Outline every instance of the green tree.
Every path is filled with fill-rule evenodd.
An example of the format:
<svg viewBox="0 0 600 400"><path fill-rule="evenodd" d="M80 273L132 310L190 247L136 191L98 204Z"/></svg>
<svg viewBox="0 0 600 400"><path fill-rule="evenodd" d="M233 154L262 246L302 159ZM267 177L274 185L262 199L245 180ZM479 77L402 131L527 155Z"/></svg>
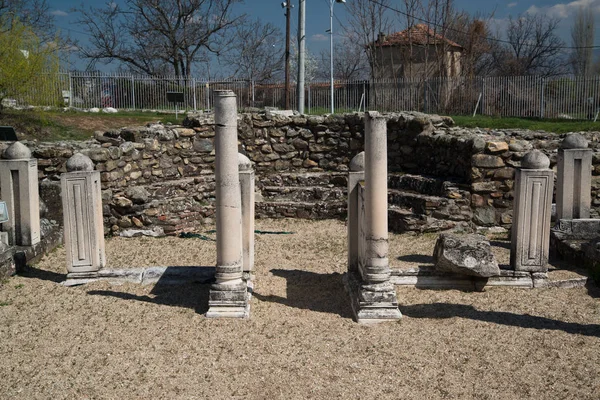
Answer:
<svg viewBox="0 0 600 400"><path fill-rule="evenodd" d="M9 24L4 20L0 20L0 73L0 110L5 99L12 98L23 104L46 105L56 105L60 100L60 93L57 80L59 67L58 47L52 42L43 43L31 27L17 20L11 20Z"/></svg>

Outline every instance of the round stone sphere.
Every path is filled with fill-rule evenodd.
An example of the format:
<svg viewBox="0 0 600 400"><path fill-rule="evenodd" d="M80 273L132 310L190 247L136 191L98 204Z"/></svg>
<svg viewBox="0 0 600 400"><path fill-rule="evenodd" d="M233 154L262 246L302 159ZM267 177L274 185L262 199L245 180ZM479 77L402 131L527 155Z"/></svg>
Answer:
<svg viewBox="0 0 600 400"><path fill-rule="evenodd" d="M566 136L563 140L561 144L561 149L584 149L588 147L588 140L580 134L574 133Z"/></svg>
<svg viewBox="0 0 600 400"><path fill-rule="evenodd" d="M364 171L365 159L365 155L364 151L359 153L351 160L351 161L349 165L349 170L355 172Z"/></svg>
<svg viewBox="0 0 600 400"><path fill-rule="evenodd" d="M81 153L77 153L68 159L66 164L66 168L68 172L90 171L94 171L94 165L91 159L85 155Z"/></svg>
<svg viewBox="0 0 600 400"><path fill-rule="evenodd" d="M2 158L10 160L31 159L32 155L31 150L26 146L20 142L15 142L6 149L3 153Z"/></svg>
<svg viewBox="0 0 600 400"><path fill-rule="evenodd" d="M538 150L533 151L529 152L522 158L521 165L523 169L548 169L550 165L550 160L545 154Z"/></svg>
<svg viewBox="0 0 600 400"><path fill-rule="evenodd" d="M239 171L248 171L252 169L252 163L250 159L246 156L244 154L238 153L238 163Z"/></svg>

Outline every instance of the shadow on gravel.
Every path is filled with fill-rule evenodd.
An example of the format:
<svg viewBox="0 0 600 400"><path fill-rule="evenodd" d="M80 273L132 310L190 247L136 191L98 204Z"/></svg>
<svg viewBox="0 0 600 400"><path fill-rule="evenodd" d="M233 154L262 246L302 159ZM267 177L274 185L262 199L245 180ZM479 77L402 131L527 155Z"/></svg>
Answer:
<svg viewBox="0 0 600 400"><path fill-rule="evenodd" d="M412 254L410 255L405 255L397 257L397 260L407 262L417 263L424 264L434 264L434 260L433 256L418 254Z"/></svg>
<svg viewBox="0 0 600 400"><path fill-rule="evenodd" d="M323 274L299 270L294 270L272 269L271 273L276 276L285 278L287 282L287 297L273 296L275 295L265 296L255 291L252 295L261 301L277 303L287 306L295 308L340 315L342 317L351 319L352 315L347 294L344 289L343 274L338 273L328 274Z"/></svg>
<svg viewBox="0 0 600 400"><path fill-rule="evenodd" d="M191 283L175 285L171 283L161 284L159 280L155 285L149 295L141 296L125 292L120 292L108 290L93 290L86 292L90 295L106 296L118 298L125 300L131 300L175 307L180 307L193 309L197 314L205 314L208 310L208 301L210 284L197 284Z"/></svg>
<svg viewBox="0 0 600 400"><path fill-rule="evenodd" d="M588 295L594 298L600 298L600 289L596 283L594 282L592 278L589 278L585 286L588 292Z"/></svg>
<svg viewBox="0 0 600 400"><path fill-rule="evenodd" d="M50 271L39 269L26 265L23 267L19 268L18 273L17 271L18 276L29 278L38 279L58 283L62 282L66 280L66 274L62 274Z"/></svg>
<svg viewBox="0 0 600 400"><path fill-rule="evenodd" d="M510 250L511 246L511 243L507 241L491 240L489 242L492 247L495 247L502 248Z"/></svg>
<svg viewBox="0 0 600 400"><path fill-rule="evenodd" d="M426 318L439 319L457 317L523 328L555 330L560 330L570 334L578 334L595 337L600 337L600 325L594 324L585 325L584 324L565 322L548 318L524 314L516 314L507 312L491 311L480 311L469 305L442 303L435 303L431 304L424 304L400 307L401 314L413 318Z"/></svg>

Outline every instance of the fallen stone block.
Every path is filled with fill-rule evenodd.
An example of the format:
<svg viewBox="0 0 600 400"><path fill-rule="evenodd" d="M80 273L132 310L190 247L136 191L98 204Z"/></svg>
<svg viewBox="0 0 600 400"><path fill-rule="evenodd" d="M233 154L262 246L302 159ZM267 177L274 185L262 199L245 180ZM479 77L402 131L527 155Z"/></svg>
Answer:
<svg viewBox="0 0 600 400"><path fill-rule="evenodd" d="M490 242L483 236L475 234L465 235L445 234L441 234L436 243L433 256L435 264L437 270L485 278L500 275L499 266L491 250Z"/></svg>

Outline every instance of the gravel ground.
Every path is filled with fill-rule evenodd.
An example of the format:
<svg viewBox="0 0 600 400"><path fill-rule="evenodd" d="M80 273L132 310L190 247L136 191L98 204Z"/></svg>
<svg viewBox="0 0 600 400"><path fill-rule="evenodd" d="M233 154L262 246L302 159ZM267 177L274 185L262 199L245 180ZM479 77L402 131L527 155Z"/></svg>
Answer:
<svg viewBox="0 0 600 400"><path fill-rule="evenodd" d="M481 293L452 290L441 291L398 288L402 321L364 327L353 322L342 281L346 261L344 224L337 221L257 220L257 229L296 232L291 235L256 235L256 288L250 320L210 320L202 316L207 307L208 285L175 286L95 283L69 289L56 283L64 279L64 250L59 248L21 276L11 278L0 287L0 398L51 399L183 399L196 398L293 399L307 398L382 399L600 399L600 294L597 288L532 290L493 288ZM215 243L193 239L116 239L106 241L110 268L149 266L215 265ZM391 258L395 266L424 263L432 252L435 236L391 236Z"/></svg>

